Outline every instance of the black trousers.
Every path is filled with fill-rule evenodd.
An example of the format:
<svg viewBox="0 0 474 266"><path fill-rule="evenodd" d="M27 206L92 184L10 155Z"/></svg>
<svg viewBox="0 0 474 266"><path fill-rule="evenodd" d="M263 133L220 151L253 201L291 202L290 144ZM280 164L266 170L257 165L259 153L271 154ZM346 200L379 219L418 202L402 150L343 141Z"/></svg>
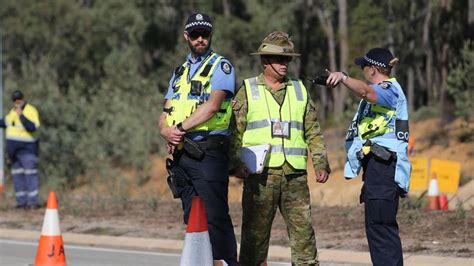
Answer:
<svg viewBox="0 0 474 266"><path fill-rule="evenodd" d="M364 183L361 196L361 201L365 203L365 224L366 232L372 263L376 266L403 265L403 256L398 224L396 218L398 209L400 190L394 179L395 174L396 160L388 162L381 161L370 155L364 159L363 164L364 171L363 176Z"/></svg>
<svg viewBox="0 0 474 266"><path fill-rule="evenodd" d="M193 196L200 196L204 201L213 256L214 260L225 260L228 265L238 265L237 260L237 246L231 218L229 214L228 199L228 182L229 178L228 171L228 156L225 150L208 149L204 158L200 161L191 158L184 152L180 153L174 158L177 165L187 172L191 179L192 185L184 187L181 193L181 198L184 215L184 223L187 224L189 217Z"/></svg>

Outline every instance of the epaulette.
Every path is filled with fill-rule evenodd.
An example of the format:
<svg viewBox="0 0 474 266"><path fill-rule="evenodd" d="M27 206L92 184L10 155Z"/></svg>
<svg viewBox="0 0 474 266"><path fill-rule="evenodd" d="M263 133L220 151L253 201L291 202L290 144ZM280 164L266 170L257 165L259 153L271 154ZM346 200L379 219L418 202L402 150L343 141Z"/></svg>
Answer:
<svg viewBox="0 0 474 266"><path fill-rule="evenodd" d="M210 60L204 68L202 72L201 71L200 76L205 77L207 77L211 69L212 68L215 61L219 56L220 55L215 54L211 54L212 58Z"/></svg>
<svg viewBox="0 0 474 266"><path fill-rule="evenodd" d="M211 64L207 64L204 68L202 72L201 71L200 76L205 77L207 77L213 65Z"/></svg>
<svg viewBox="0 0 474 266"><path fill-rule="evenodd" d="M178 76L179 77L184 73L185 67L182 65L180 65L180 66L176 68L174 73L175 77L175 80Z"/></svg>

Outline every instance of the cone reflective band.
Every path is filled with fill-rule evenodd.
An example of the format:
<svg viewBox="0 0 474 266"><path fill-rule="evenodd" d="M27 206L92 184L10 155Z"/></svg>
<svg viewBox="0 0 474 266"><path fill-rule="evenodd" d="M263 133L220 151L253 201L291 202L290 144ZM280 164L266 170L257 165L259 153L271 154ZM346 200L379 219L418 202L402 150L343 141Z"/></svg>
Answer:
<svg viewBox="0 0 474 266"><path fill-rule="evenodd" d="M204 203L201 197L193 197L192 201L192 205L189 217L187 229L180 264L182 266L192 266L196 265L205 266L212 266L213 262L212 249L210 241Z"/></svg>
<svg viewBox="0 0 474 266"><path fill-rule="evenodd" d="M54 192L50 192L48 197L47 208L45 213L43 225L36 256L35 262L34 266L65 266L66 262L63 241L60 230L56 196Z"/></svg>

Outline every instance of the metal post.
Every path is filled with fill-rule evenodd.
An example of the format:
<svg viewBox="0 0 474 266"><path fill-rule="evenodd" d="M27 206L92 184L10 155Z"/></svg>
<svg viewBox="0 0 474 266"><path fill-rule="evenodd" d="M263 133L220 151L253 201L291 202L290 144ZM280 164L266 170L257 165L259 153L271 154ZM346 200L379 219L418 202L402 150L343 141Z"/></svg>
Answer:
<svg viewBox="0 0 474 266"><path fill-rule="evenodd" d="M0 27L0 118L3 118L3 46L2 31ZM4 190L4 141L3 128L0 127L0 194L3 194Z"/></svg>

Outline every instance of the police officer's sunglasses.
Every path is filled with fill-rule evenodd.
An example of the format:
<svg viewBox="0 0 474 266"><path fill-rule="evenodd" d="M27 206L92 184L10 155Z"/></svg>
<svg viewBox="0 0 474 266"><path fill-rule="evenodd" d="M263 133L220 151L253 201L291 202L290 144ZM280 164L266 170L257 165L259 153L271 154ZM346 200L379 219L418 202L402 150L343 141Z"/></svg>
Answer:
<svg viewBox="0 0 474 266"><path fill-rule="evenodd" d="M373 66L373 65L366 63L362 64L360 66L362 70L366 67L368 67Z"/></svg>
<svg viewBox="0 0 474 266"><path fill-rule="evenodd" d="M189 37L194 40L199 38L200 37L204 38L205 39L210 38L208 37L212 34L210 32L201 30L195 30L189 33L188 32Z"/></svg>

